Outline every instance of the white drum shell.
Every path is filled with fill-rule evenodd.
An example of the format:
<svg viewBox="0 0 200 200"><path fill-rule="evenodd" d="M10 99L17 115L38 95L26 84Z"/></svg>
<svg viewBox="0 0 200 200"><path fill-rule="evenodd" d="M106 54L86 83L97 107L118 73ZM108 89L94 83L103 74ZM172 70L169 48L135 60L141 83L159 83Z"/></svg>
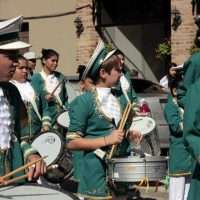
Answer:
<svg viewBox="0 0 200 200"><path fill-rule="evenodd" d="M115 182L129 182L131 183L140 181L146 177L148 177L149 182L150 181L157 181L162 179L166 176L167 172L167 160L165 157L159 156L148 157L142 158L134 156L129 156L131 157L123 158L114 158L108 161L108 177Z"/></svg>
<svg viewBox="0 0 200 200"><path fill-rule="evenodd" d="M57 124L62 127L67 128L69 127L70 122L70 118L68 112L69 111L65 111L61 113L60 113L57 118L56 121L57 119Z"/></svg>
<svg viewBox="0 0 200 200"><path fill-rule="evenodd" d="M41 133L41 135L40 135L33 140L32 145L40 154L42 156L47 156L47 158L45 158L46 165L54 164L59 158L59 157L63 150L63 142L61 137L57 134L53 132L44 132L46 133Z"/></svg>
<svg viewBox="0 0 200 200"><path fill-rule="evenodd" d="M63 192L51 188L43 187L45 186L33 185L22 185L18 186L9 186L0 188L0 200L6 200L10 199L15 200L53 200L79 200L75 196L69 193Z"/></svg>
<svg viewBox="0 0 200 200"><path fill-rule="evenodd" d="M150 117L144 116L146 117L136 116L138 117L133 117L133 119L132 123L130 127L130 130L135 130L133 129L140 131L140 132L143 136L143 138L141 142L141 150L144 152L149 154L153 156L159 156L161 151L160 150L160 142L155 120Z"/></svg>

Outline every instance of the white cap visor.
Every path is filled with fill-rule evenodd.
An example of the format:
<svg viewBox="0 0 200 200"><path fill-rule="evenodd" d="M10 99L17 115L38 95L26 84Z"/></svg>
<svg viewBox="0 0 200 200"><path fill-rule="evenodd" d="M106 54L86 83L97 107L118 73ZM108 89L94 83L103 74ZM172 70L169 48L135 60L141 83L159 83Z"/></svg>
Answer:
<svg viewBox="0 0 200 200"><path fill-rule="evenodd" d="M31 47L31 45L27 43L20 41L14 41L16 42L11 42L6 44L0 45L0 50L15 50L27 48Z"/></svg>

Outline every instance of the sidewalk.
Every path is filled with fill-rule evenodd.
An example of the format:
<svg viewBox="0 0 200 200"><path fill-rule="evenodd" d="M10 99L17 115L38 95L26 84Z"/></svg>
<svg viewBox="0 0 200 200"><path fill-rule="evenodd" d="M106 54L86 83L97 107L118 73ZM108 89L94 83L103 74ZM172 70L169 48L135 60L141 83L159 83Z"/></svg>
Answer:
<svg viewBox="0 0 200 200"><path fill-rule="evenodd" d="M166 190L164 186L159 186L158 189L157 193L155 190L155 186L152 186L147 189L149 190L146 190L146 187L142 187L138 188L141 193L141 197L147 200L149 199L150 200L167 200L169 199L168 194L168 190Z"/></svg>

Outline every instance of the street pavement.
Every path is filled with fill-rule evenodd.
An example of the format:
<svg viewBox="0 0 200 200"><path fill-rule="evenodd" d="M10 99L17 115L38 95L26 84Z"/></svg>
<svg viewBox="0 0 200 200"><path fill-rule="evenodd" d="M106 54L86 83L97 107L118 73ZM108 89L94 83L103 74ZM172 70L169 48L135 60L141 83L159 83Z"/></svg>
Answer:
<svg viewBox="0 0 200 200"><path fill-rule="evenodd" d="M156 187L152 187L152 186L148 188L148 189L147 191L146 187L142 187L138 188L141 194L142 199L149 200L167 200L169 199L168 194L168 190L163 186L159 186L157 190L158 191L154 191L156 190Z"/></svg>

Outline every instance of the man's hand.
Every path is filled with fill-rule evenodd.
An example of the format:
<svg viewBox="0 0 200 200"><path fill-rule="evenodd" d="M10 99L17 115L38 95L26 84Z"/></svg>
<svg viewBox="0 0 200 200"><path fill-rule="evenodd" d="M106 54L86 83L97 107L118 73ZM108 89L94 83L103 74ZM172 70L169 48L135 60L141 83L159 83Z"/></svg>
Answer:
<svg viewBox="0 0 200 200"><path fill-rule="evenodd" d="M45 173L46 173L46 165L44 161L42 160L38 162L29 167L28 172L28 180L31 181L34 179L38 179L37 178ZM27 161L28 162L32 162L39 159L40 158L41 158L40 156L36 154L31 154L33 155L29 155Z"/></svg>
<svg viewBox="0 0 200 200"><path fill-rule="evenodd" d="M105 137L106 143L107 145L118 144L122 142L124 136L124 132L121 130L113 130L111 134Z"/></svg>
<svg viewBox="0 0 200 200"><path fill-rule="evenodd" d="M143 138L143 136L140 131L134 130L129 130L129 139L135 143L137 145L139 145L141 142Z"/></svg>
<svg viewBox="0 0 200 200"><path fill-rule="evenodd" d="M6 182L3 177L0 177L0 184L6 184Z"/></svg>

